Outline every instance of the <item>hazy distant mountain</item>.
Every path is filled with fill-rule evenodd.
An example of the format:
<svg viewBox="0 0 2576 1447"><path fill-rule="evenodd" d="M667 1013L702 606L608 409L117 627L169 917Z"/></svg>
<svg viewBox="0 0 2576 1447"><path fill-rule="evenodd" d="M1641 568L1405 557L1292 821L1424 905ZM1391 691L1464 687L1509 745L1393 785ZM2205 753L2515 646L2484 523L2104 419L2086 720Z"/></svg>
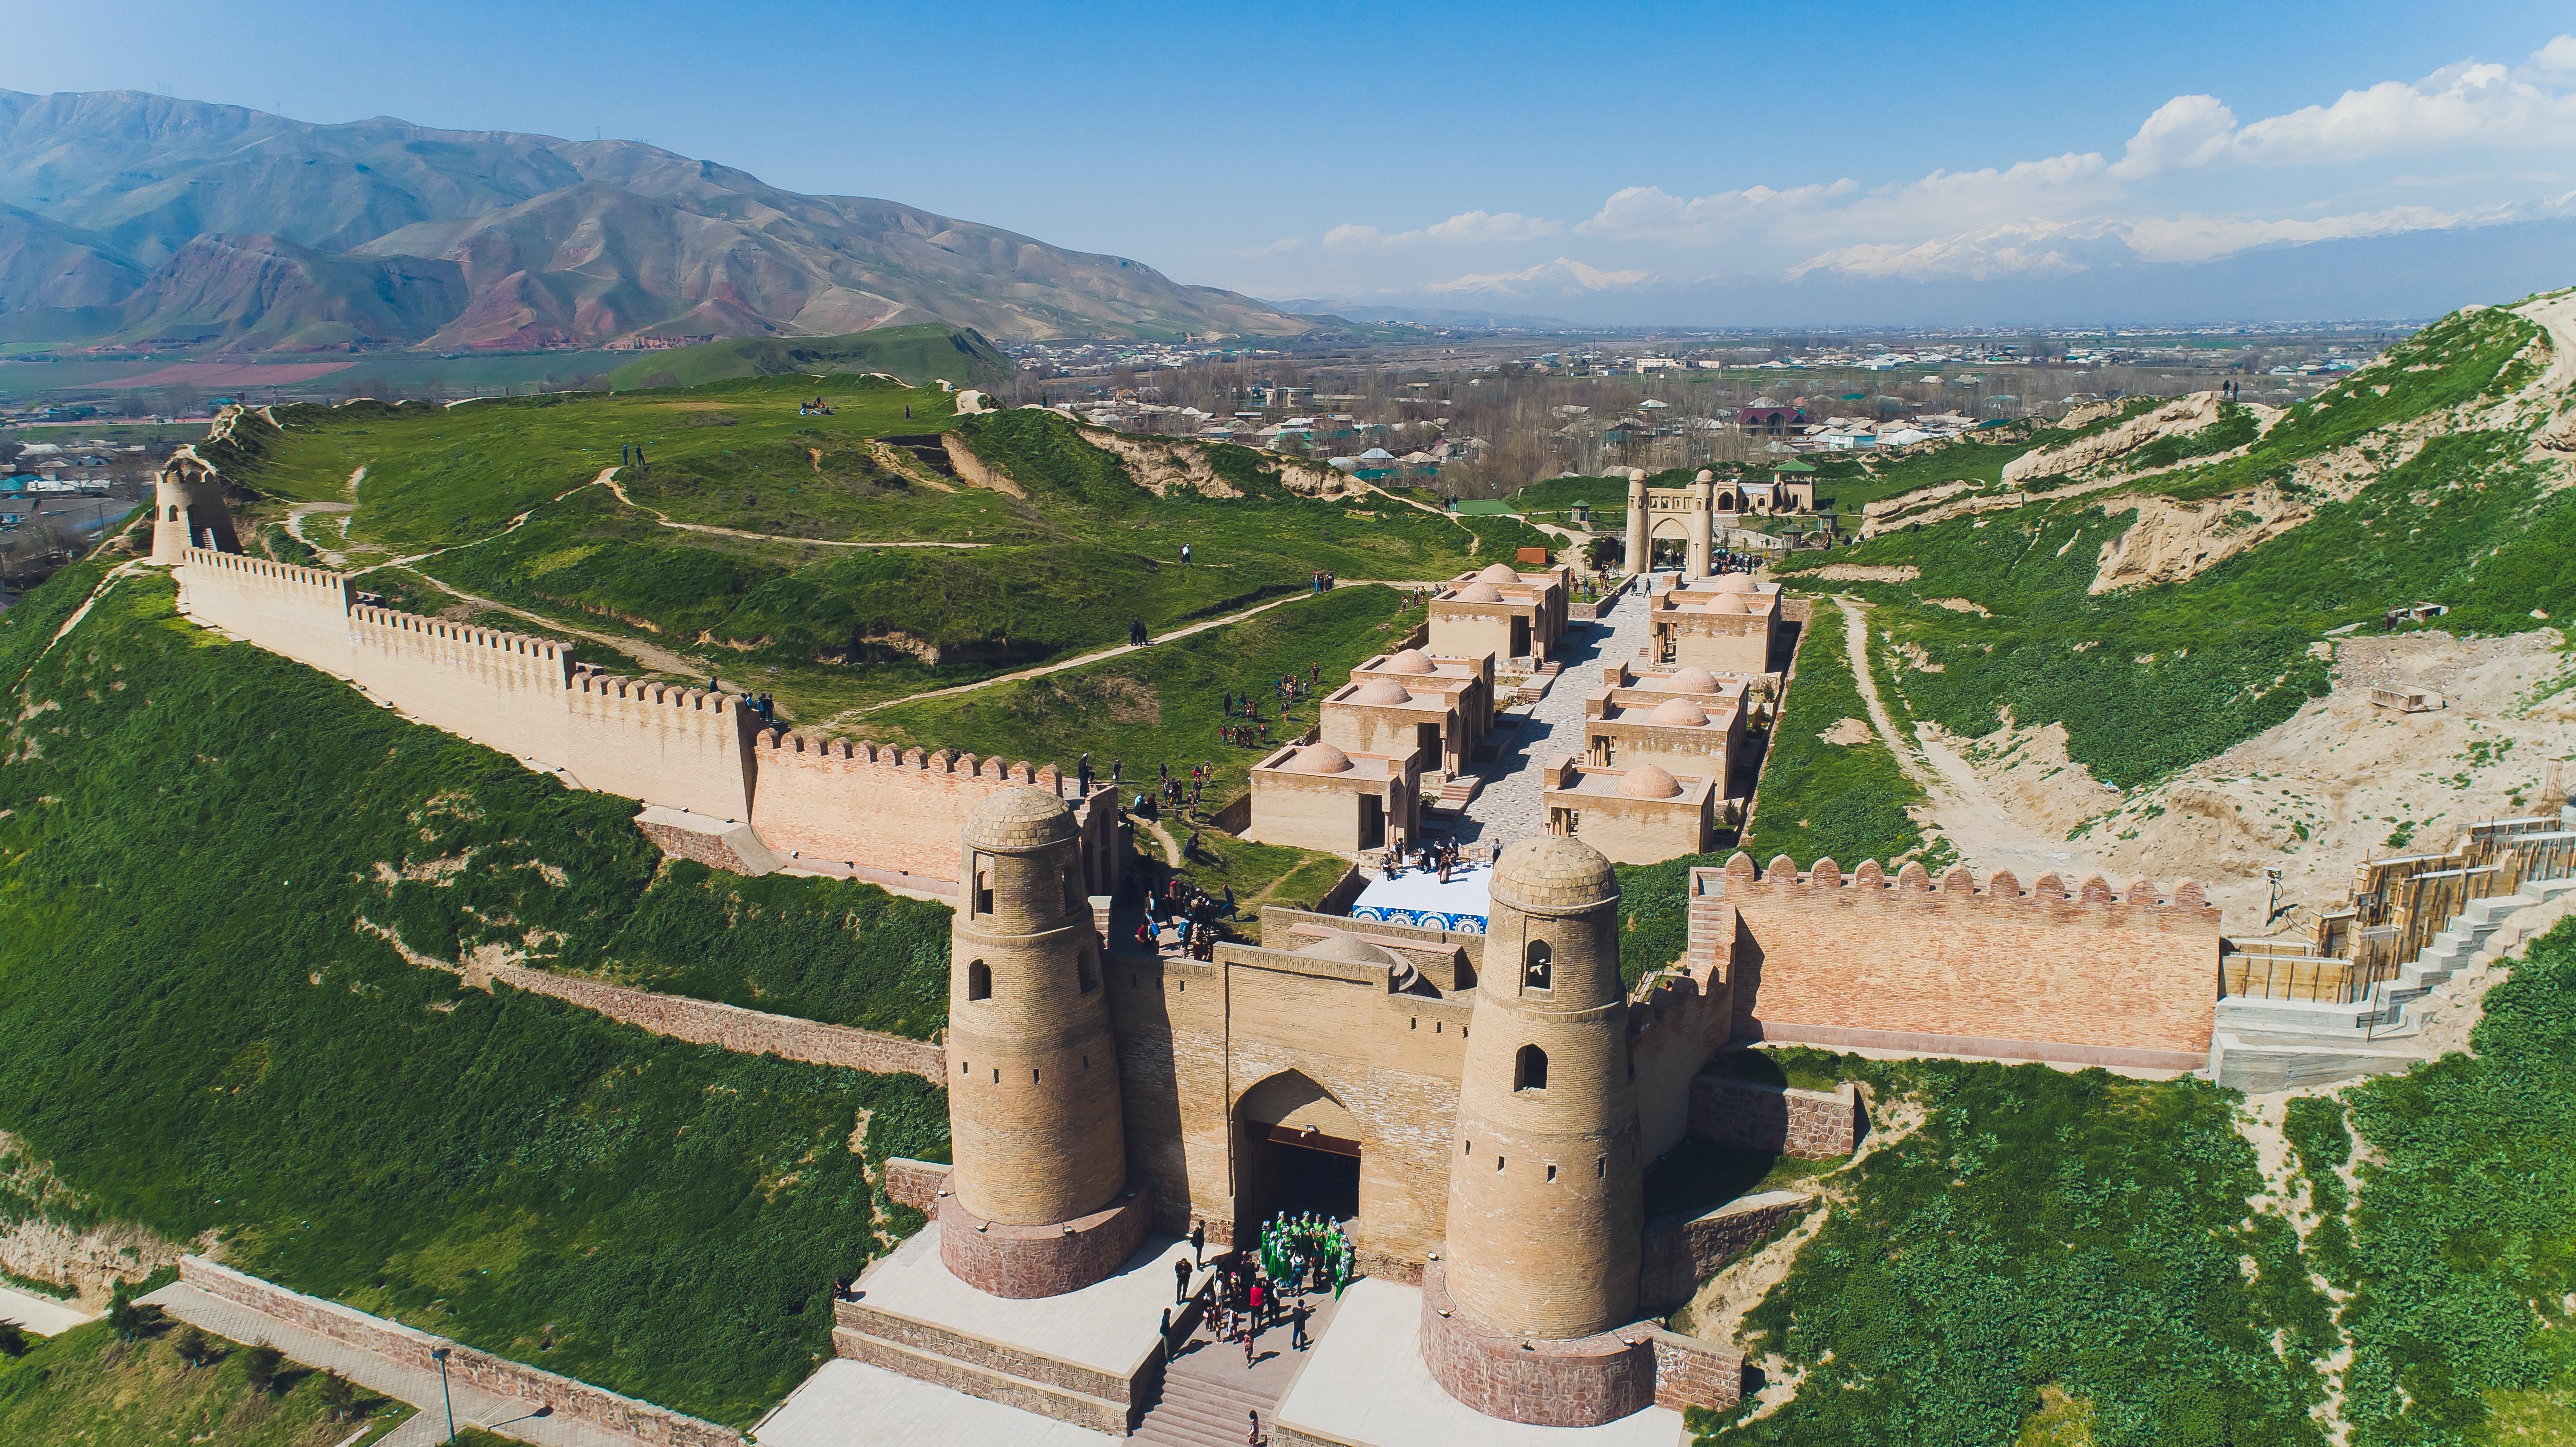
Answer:
<svg viewBox="0 0 2576 1447"><path fill-rule="evenodd" d="M1280 311L1303 316L1329 315L1360 323L1416 323L1427 327L1557 329L1574 325L1561 317L1422 306L1396 305L1327 298L1308 298L1270 302Z"/></svg>
<svg viewBox="0 0 2576 1447"><path fill-rule="evenodd" d="M897 324L939 322L1006 337L1298 333L1306 323L1238 293L1177 284L1138 262L1051 247L1027 237L879 200L787 193L739 171L627 141L575 142L531 134L428 130L392 118L319 126L245 109L128 92L0 94L0 338L124 340L292 349L356 341L414 343L445 349L597 342L632 334L833 335Z"/></svg>
<svg viewBox="0 0 2576 1447"><path fill-rule="evenodd" d="M2479 301L2565 286L2576 254L2576 217L2264 247L2197 264L2143 261L2119 247L2099 246L2074 254L2046 274L1961 277L1868 276L1818 267L1797 277L1686 280L1640 273L1573 273L1550 266L1425 288L1418 304L1453 307L1466 294L1503 308L1542 308L1583 324L1733 327L2153 324L2196 322L2429 318ZM1411 297L1385 298L1384 310L1401 311Z"/></svg>

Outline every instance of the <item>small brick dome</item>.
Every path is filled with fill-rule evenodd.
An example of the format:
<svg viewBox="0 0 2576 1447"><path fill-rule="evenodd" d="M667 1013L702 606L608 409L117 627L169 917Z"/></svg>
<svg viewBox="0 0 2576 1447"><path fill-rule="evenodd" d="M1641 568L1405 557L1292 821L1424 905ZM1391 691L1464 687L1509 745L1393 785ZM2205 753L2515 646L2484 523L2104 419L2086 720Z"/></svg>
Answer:
<svg viewBox="0 0 2576 1447"><path fill-rule="evenodd" d="M1403 686L1390 679L1375 679L1362 685L1349 696L1348 702L1373 705L1395 705L1411 702L1413 697Z"/></svg>
<svg viewBox="0 0 2576 1447"><path fill-rule="evenodd" d="M1496 603L1504 601L1503 595L1492 585L1481 580L1468 583L1456 590L1452 596L1455 601L1478 603Z"/></svg>
<svg viewBox="0 0 2576 1447"><path fill-rule="evenodd" d="M1696 727L1708 724L1709 716L1699 704L1686 697L1673 697L1660 702L1648 715L1648 722L1659 725Z"/></svg>
<svg viewBox="0 0 2576 1447"><path fill-rule="evenodd" d="M1392 952L1351 935L1333 935L1296 951L1299 957L1322 959L1400 969L1404 968L1404 962Z"/></svg>
<svg viewBox="0 0 2576 1447"><path fill-rule="evenodd" d="M1617 896L1618 884L1610 862L1595 848L1569 836L1542 834L1515 841L1504 850L1495 866L1490 887L1492 896L1524 909L1557 910L1580 909Z"/></svg>
<svg viewBox="0 0 2576 1447"><path fill-rule="evenodd" d="M1717 680L1708 670L1695 665L1682 667L1668 676L1669 688L1683 692L1715 694L1718 690Z"/></svg>
<svg viewBox="0 0 2576 1447"><path fill-rule="evenodd" d="M1516 584L1520 582L1520 577L1516 570L1508 565L1498 562L1484 568L1476 575L1479 580L1498 585Z"/></svg>
<svg viewBox="0 0 2576 1447"><path fill-rule="evenodd" d="M1719 576L1713 585L1714 590L1720 593L1743 594L1755 593L1759 588L1748 573L1728 573Z"/></svg>
<svg viewBox="0 0 2576 1447"><path fill-rule="evenodd" d="M1287 762L1281 766L1284 771L1319 775L1343 773L1353 768L1353 763L1345 752L1332 744L1319 742L1302 748Z"/></svg>
<svg viewBox="0 0 2576 1447"><path fill-rule="evenodd" d="M1704 468L1697 471L1693 479L1694 483L1706 484L1714 481L1714 475L1711 469Z"/></svg>
<svg viewBox="0 0 2576 1447"><path fill-rule="evenodd" d="M1001 789L988 796L971 811L962 831L965 841L975 848L1002 851L1024 851L1075 838L1077 830L1072 814L1065 802L1048 792L1024 786Z"/></svg>
<svg viewBox="0 0 2576 1447"><path fill-rule="evenodd" d="M1389 659L1385 671L1411 675L1427 675L1436 672L1436 667L1428 656L1418 649L1408 648L1398 652Z"/></svg>
<svg viewBox="0 0 2576 1447"><path fill-rule="evenodd" d="M1740 594L1721 591L1707 607L1708 612L1718 614L1744 614L1750 611L1744 599Z"/></svg>
<svg viewBox="0 0 2576 1447"><path fill-rule="evenodd" d="M1619 796L1640 799L1668 799L1681 794L1682 786L1672 774L1659 766L1649 763L1628 770L1618 786Z"/></svg>

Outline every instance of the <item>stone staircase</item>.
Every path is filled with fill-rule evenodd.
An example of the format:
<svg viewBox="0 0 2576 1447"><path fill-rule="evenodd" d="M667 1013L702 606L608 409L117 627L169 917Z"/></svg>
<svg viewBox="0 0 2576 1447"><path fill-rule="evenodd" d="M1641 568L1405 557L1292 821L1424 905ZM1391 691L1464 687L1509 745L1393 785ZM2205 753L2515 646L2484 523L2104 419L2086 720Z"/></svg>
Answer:
<svg viewBox="0 0 2576 1447"><path fill-rule="evenodd" d="M1538 666L1534 673L1520 685L1512 702L1523 705L1534 705L1543 700L1552 683L1562 673L1562 662L1550 661Z"/></svg>
<svg viewBox="0 0 2576 1447"><path fill-rule="evenodd" d="M2402 1071L2426 1054L2416 1043L2427 1020L2450 1002L2447 983L2496 945L2518 942L2529 930L2514 917L2533 907L2576 896L2576 879L2525 881L2516 893L2474 900L2416 959L2401 966L2396 978L2375 983L2363 997L2347 1003L2226 997L2219 1003L2214 1024L2211 1072L2217 1083L2257 1091L2326 1083L2368 1074Z"/></svg>
<svg viewBox="0 0 2576 1447"><path fill-rule="evenodd" d="M1432 803L1432 807L1447 810L1464 810L1473 799L1482 783L1480 776L1472 774L1458 774L1447 779Z"/></svg>
<svg viewBox="0 0 2576 1447"><path fill-rule="evenodd" d="M1202 1374L1183 1370L1186 1358L1167 1374L1160 1401L1147 1413L1130 1441L1155 1447L1240 1447L1246 1440L1250 1412L1259 1411L1266 1432L1278 1402L1245 1380L1226 1380L1213 1373ZM1225 1351L1221 1342L1212 1350Z"/></svg>

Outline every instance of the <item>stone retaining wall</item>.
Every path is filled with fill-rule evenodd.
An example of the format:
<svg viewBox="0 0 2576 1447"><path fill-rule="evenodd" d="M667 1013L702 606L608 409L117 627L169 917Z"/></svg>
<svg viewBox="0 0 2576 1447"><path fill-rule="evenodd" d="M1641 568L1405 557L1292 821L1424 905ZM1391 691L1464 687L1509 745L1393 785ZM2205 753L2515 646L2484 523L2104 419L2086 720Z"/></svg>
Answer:
<svg viewBox="0 0 2576 1447"><path fill-rule="evenodd" d="M1735 1405L1743 1398L1744 1354L1656 1327L1648 1332L1656 1363L1655 1405L1679 1411L1694 1406L1720 1411Z"/></svg>
<svg viewBox="0 0 2576 1447"><path fill-rule="evenodd" d="M945 1086L944 1051L939 1045L884 1033L749 1010L717 1002L663 994L519 966L472 967L464 971L469 985L494 981L561 1000L666 1037L747 1054L771 1054L786 1059L884 1073L912 1073Z"/></svg>
<svg viewBox="0 0 2576 1447"><path fill-rule="evenodd" d="M928 1214L933 1213L939 1193L953 1168L950 1164L923 1161L907 1158L889 1158L884 1165L884 1185L887 1195L896 1202Z"/></svg>
<svg viewBox="0 0 2576 1447"><path fill-rule="evenodd" d="M448 1348L447 1374L451 1379L489 1391L549 1406L558 1420L569 1419L618 1433L653 1447L743 1447L743 1436L734 1430L466 1346L334 1303L306 1296L199 1256L181 1260L181 1281L195 1289L416 1370L434 1372L439 1366L430 1354L435 1348Z"/></svg>
<svg viewBox="0 0 2576 1447"><path fill-rule="evenodd" d="M1704 1074L1695 1077L1690 1084L1688 1134L1718 1145L1765 1151L1808 1159L1829 1159L1853 1154L1865 1129L1866 1116L1856 1086L1848 1081L1832 1091L1805 1090Z"/></svg>
<svg viewBox="0 0 2576 1447"><path fill-rule="evenodd" d="M1778 1191L1742 1198L1696 1218L1664 1217L1648 1224L1643 1250L1640 1302L1646 1311L1672 1312L1690 1300L1700 1284L1726 1264L1814 1207L1817 1202L1802 1192Z"/></svg>

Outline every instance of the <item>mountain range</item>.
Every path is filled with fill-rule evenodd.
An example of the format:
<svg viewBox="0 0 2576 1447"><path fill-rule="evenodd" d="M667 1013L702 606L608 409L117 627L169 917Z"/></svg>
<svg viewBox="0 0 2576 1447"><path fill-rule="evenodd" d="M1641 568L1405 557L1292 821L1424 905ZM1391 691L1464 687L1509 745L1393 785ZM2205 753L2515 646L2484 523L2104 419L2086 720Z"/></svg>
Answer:
<svg viewBox="0 0 2576 1447"><path fill-rule="evenodd" d="M390 344L445 351L591 345L637 335L808 336L934 322L1000 337L1295 335L1309 323L1238 293L1178 283L1131 259L1065 250L1010 232L882 200L786 192L742 171L625 140L581 142L519 132L434 130L387 118L329 125L131 91L36 95L0 90L0 341L107 342L265 351Z"/></svg>

